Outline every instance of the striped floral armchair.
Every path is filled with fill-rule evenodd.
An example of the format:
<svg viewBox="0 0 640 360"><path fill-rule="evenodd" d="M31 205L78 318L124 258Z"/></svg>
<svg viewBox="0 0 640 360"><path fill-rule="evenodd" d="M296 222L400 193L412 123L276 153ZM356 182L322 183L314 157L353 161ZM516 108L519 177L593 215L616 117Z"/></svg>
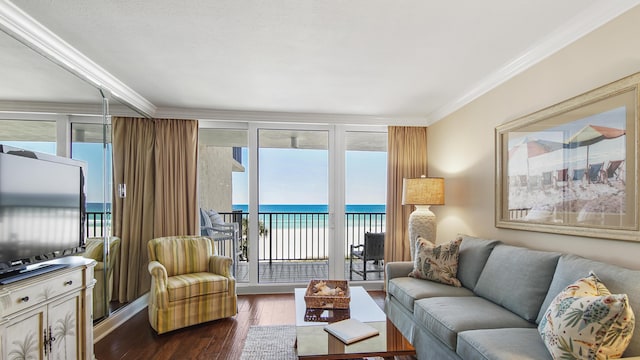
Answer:
<svg viewBox="0 0 640 360"><path fill-rule="evenodd" d="M213 240L204 236L172 236L153 239L148 242L149 263L148 268L152 278L148 309L150 324L159 334L208 321L234 316L237 312L237 300L235 279L231 271L233 261L230 257L219 256Z"/></svg>

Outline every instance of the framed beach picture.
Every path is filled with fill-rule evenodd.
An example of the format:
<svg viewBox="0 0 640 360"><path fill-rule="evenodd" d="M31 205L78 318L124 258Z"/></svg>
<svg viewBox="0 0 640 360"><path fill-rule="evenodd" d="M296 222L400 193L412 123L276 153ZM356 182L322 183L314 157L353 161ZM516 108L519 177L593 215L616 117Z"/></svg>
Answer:
<svg viewBox="0 0 640 360"><path fill-rule="evenodd" d="M640 241L640 231L638 217L638 126L640 73L638 73L532 114L496 127L496 227L624 240Z"/></svg>

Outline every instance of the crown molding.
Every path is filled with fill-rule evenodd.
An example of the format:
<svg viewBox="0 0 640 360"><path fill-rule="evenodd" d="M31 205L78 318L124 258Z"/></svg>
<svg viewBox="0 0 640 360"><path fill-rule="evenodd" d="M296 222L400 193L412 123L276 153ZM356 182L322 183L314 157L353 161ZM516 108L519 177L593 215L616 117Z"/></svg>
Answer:
<svg viewBox="0 0 640 360"><path fill-rule="evenodd" d="M24 119L30 118L33 119L48 118L47 116L59 115L66 116L102 116L102 103L72 103L50 102L18 101L0 100L0 113L3 114L3 118L7 118L13 116L17 118ZM124 116L139 116L139 114L127 106L117 103L109 105L109 115Z"/></svg>
<svg viewBox="0 0 640 360"><path fill-rule="evenodd" d="M156 109L154 105L69 44L27 14L8 0L0 0L0 29L43 56L97 88L105 90L120 102L127 105L144 116L152 116Z"/></svg>
<svg viewBox="0 0 640 360"><path fill-rule="evenodd" d="M425 117L415 116L384 116L341 114L309 113L283 112L259 111L226 110L212 109L204 109L169 107L159 107L155 114L155 118L184 118L206 120L231 121L256 122L285 123L308 123L331 124L364 125L394 125L417 126L426 126L426 121Z"/></svg>
<svg viewBox="0 0 640 360"><path fill-rule="evenodd" d="M640 0L621 0L619 1L601 1L586 9L576 16L579 20L566 23L563 27L531 46L520 55L513 59L502 67L488 76L482 81L469 89L460 97L440 108L427 116L427 125L431 125L458 110L481 96L562 49L617 17L639 4Z"/></svg>

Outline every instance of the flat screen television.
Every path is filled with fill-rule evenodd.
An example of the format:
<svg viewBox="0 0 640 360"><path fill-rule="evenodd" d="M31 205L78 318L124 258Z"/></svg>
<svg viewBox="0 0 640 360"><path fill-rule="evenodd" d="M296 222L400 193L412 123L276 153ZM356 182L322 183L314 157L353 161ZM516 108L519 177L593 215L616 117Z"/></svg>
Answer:
<svg viewBox="0 0 640 360"><path fill-rule="evenodd" d="M86 216L85 175L85 163L76 160L24 150L0 144L0 278L6 278L26 271L29 265L63 256L71 255L81 251L84 244L84 224Z"/></svg>

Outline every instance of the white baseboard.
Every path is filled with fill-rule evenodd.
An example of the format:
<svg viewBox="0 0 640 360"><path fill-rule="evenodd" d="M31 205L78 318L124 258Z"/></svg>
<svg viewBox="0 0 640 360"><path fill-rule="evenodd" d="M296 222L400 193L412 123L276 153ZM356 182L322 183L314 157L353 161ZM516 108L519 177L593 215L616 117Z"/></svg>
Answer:
<svg viewBox="0 0 640 360"><path fill-rule="evenodd" d="M137 299L111 314L93 327L94 337L94 344L96 343L138 313L147 307L149 294L147 293Z"/></svg>

